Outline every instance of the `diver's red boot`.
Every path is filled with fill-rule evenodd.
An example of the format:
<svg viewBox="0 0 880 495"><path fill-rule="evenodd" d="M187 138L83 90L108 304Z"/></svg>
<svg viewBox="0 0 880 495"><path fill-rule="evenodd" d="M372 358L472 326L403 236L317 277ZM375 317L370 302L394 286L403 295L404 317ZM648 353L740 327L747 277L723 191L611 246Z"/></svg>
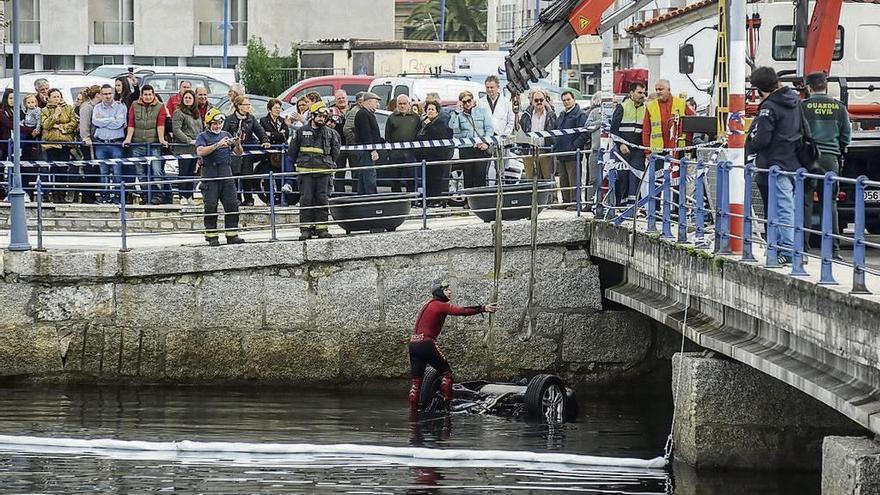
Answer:
<svg viewBox="0 0 880 495"><path fill-rule="evenodd" d="M411 381L411 387L409 391L408 397L409 405L410 412L418 412L420 395L420 390L422 379L418 378L412 378Z"/></svg>
<svg viewBox="0 0 880 495"><path fill-rule="evenodd" d="M451 405L453 390L453 378L451 373L447 372L442 375L440 387L441 393L444 399L444 409L448 410Z"/></svg>

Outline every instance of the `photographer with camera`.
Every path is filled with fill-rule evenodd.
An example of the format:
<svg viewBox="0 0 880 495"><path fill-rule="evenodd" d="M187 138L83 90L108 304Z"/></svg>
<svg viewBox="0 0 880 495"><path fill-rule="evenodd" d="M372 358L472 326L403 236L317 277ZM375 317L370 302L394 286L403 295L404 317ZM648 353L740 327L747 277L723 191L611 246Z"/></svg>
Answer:
<svg viewBox="0 0 880 495"><path fill-rule="evenodd" d="M205 239L210 246L219 246L219 232L217 228L217 210L218 202L222 203L224 210L224 232L227 244L240 244L245 242L238 234L239 204L232 172L233 153L240 156L243 152L240 139L223 130L226 117L219 110L212 108L207 113L205 118L206 130L198 135L195 142L196 152L202 162L202 176L205 180L201 185L204 202Z"/></svg>

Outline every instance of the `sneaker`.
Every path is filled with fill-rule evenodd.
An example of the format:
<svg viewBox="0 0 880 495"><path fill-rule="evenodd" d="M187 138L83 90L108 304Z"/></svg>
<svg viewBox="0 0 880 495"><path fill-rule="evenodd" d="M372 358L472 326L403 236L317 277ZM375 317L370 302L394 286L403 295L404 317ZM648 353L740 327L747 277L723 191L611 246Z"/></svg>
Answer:
<svg viewBox="0 0 880 495"><path fill-rule="evenodd" d="M317 237L323 239L328 238L332 238L333 236L325 229L321 229L317 230Z"/></svg>
<svg viewBox="0 0 880 495"><path fill-rule="evenodd" d="M239 236L235 235L237 236L227 236L226 241L226 245L242 244L246 242L244 239Z"/></svg>
<svg viewBox="0 0 880 495"><path fill-rule="evenodd" d="M298 240L301 241L306 241L312 238L313 235L311 230L302 230L300 236Z"/></svg>
<svg viewBox="0 0 880 495"><path fill-rule="evenodd" d="M206 238L208 245L212 247L216 247L220 246L219 238L215 237L209 237L211 238Z"/></svg>
<svg viewBox="0 0 880 495"><path fill-rule="evenodd" d="M189 200L186 198L182 198L184 197L180 198L179 203L180 206L188 206L189 204Z"/></svg>
<svg viewBox="0 0 880 495"><path fill-rule="evenodd" d="M778 264L783 266L792 264L792 259L790 256L783 254L779 254L777 260Z"/></svg>
<svg viewBox="0 0 880 495"><path fill-rule="evenodd" d="M282 186L281 191L288 194L293 193L293 189L291 184L287 183Z"/></svg>

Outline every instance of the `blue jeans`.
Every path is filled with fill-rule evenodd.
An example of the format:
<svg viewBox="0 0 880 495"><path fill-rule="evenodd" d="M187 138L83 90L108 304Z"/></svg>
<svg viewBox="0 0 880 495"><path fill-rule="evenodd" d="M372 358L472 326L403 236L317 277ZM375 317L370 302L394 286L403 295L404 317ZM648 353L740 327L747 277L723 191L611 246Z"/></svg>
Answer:
<svg viewBox="0 0 880 495"><path fill-rule="evenodd" d="M101 193L101 200L105 202L110 201L110 189L108 186L112 181L121 182L122 163L107 163L102 160L123 158L123 150L120 144L94 144L94 148L95 158L102 161L99 165L101 183L104 184ZM119 195L117 191L114 195L117 199ZM112 171L112 180L111 177L111 169Z"/></svg>
<svg viewBox="0 0 880 495"><path fill-rule="evenodd" d="M149 161L151 174L147 174L146 167L147 163L136 163L136 169L139 182L158 181L165 179L164 161L158 160ZM141 196L143 200L150 200L153 195L164 203L170 203L171 199L170 189L169 185L161 184L148 185L146 192L141 188ZM157 143L148 146L144 144L138 145L132 145L131 150L132 157L144 157L148 156L161 157L161 146Z"/></svg>
<svg viewBox="0 0 880 495"><path fill-rule="evenodd" d="M791 256L792 252L794 237L794 177L789 175L778 175L776 182L776 186L774 191L770 191L770 194L776 194L777 202L776 222L777 244L779 248L779 253Z"/></svg>
<svg viewBox="0 0 880 495"><path fill-rule="evenodd" d="M359 195L370 194L377 194L376 168L357 170L358 185L357 183L357 192ZM373 166L374 164L371 158L371 151L360 151L359 154L358 167L364 167Z"/></svg>

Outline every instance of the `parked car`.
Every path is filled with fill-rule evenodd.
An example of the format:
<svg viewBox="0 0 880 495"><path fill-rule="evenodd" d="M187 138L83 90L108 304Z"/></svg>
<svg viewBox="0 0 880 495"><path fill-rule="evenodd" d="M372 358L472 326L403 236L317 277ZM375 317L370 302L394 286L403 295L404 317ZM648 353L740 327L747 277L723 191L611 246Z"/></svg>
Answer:
<svg viewBox="0 0 880 495"><path fill-rule="evenodd" d="M432 77L388 77L374 78L368 89L382 98L380 105L384 109L391 99L403 94L407 95L415 101L424 101L428 93L434 92L438 94L441 101L457 101L460 92L467 90L474 94L477 99L485 95L485 89L483 84L475 82L462 78Z"/></svg>
<svg viewBox="0 0 880 495"><path fill-rule="evenodd" d="M184 81L189 81L194 89L198 87L204 87L208 89L209 94L218 95L225 95L229 92L230 85L224 82L205 75L196 74L185 72L155 72L147 70L134 72L138 78L141 86L148 84L152 86L157 94L165 101L172 95L178 92L180 83Z"/></svg>
<svg viewBox="0 0 880 495"><path fill-rule="evenodd" d="M265 117L269 112L267 108L268 101L272 98L260 95L247 94L246 97L250 100L252 107L252 114L258 119ZM230 114L232 111L232 102L227 95L218 100L214 105L216 107L225 114ZM286 109L293 108L293 105L281 101L282 111L282 115Z"/></svg>
<svg viewBox="0 0 880 495"><path fill-rule="evenodd" d="M354 103L354 95L358 92L367 91L374 78L373 76L360 76L333 75L329 76L322 76L305 79L295 84L282 93L278 98L287 103L295 104L298 99L311 91L315 91L319 93L323 99L332 101L336 91L340 89L344 89L349 96L350 103Z"/></svg>
<svg viewBox="0 0 880 495"><path fill-rule="evenodd" d="M51 88L57 88L61 90L64 101L71 105L75 100L77 95L85 88L94 85L113 84L113 79L70 73L38 72L32 73L24 74L20 76L20 88L23 93L35 93L34 86L34 81L40 78L44 78L48 80ZM0 92L13 85L12 78L4 78L0 80Z"/></svg>
<svg viewBox="0 0 880 495"><path fill-rule="evenodd" d="M237 82L234 69L229 69L206 67L198 67L188 66L184 67L172 66L150 66L128 65L102 65L88 72L88 75L111 78L117 77L118 75L127 74L129 67L134 68L135 72L150 71L158 73L177 72L183 72L208 76L230 85Z"/></svg>

